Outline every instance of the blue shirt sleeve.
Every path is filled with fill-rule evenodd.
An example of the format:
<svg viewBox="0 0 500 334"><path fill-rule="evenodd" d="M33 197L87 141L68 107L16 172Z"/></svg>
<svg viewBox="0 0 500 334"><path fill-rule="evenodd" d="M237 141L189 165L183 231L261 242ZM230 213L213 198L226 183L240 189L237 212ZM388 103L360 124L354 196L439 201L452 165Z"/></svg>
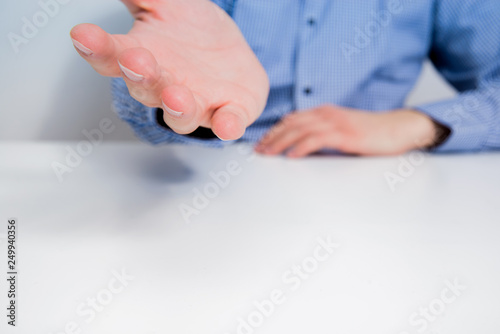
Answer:
<svg viewBox="0 0 500 334"><path fill-rule="evenodd" d="M449 127L452 131L448 139L435 150L439 152L458 151L476 151L500 148L500 0L469 0L461 1L459 5L455 0L442 0L436 2L435 20L430 57L438 70L460 93L458 97L445 101L423 105L417 108L438 122Z"/></svg>

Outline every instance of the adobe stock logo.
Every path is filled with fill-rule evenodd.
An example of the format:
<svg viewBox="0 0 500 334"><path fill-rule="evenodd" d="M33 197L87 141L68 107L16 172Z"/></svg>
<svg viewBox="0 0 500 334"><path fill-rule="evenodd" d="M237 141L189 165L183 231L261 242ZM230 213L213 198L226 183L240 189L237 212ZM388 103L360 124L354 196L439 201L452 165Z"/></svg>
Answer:
<svg viewBox="0 0 500 334"><path fill-rule="evenodd" d="M41 0L37 3L40 9L31 16L29 17L24 16L21 18L22 24L20 31L21 33L9 32L7 36L13 50L17 55L20 51L21 45L26 45L38 35L40 30L41 29L47 26L51 19L56 17L60 13L61 5L66 5L72 0Z"/></svg>
<svg viewBox="0 0 500 334"><path fill-rule="evenodd" d="M429 333L435 333L437 332L431 329L432 324L440 318L444 318L452 304L454 304L464 292L468 288L460 282L458 278L454 278L453 280L445 280L444 283L445 287L442 289L437 297L433 299L425 305L419 307L418 311L413 312L408 318L408 322L411 327L408 331L402 331L398 334Z"/></svg>

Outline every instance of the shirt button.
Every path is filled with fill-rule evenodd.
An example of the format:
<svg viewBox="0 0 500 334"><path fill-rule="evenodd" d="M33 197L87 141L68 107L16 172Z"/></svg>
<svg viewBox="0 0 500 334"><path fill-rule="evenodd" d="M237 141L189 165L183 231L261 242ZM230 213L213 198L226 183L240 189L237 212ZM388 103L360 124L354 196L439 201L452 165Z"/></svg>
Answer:
<svg viewBox="0 0 500 334"><path fill-rule="evenodd" d="M312 92L312 88L310 87L305 87L303 91L305 95L310 95Z"/></svg>
<svg viewBox="0 0 500 334"><path fill-rule="evenodd" d="M317 21L313 18L309 18L308 21L309 26L314 26L316 22Z"/></svg>

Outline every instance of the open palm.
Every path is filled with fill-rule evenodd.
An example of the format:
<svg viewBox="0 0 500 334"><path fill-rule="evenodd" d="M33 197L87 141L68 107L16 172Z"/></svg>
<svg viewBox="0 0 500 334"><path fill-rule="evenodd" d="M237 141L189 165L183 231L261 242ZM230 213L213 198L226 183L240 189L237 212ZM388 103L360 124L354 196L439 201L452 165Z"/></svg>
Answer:
<svg viewBox="0 0 500 334"><path fill-rule="evenodd" d="M211 128L218 137L225 140L239 139L244 133L246 128L258 118L265 106L269 90L269 83L266 73L236 25L224 11L208 0L123 0L136 20L132 29L127 35L110 35L95 25L81 24L72 29L71 36L78 52L101 75L113 77L123 77L132 96L146 106L163 108L165 121L176 132L182 134L190 133L200 126Z"/></svg>

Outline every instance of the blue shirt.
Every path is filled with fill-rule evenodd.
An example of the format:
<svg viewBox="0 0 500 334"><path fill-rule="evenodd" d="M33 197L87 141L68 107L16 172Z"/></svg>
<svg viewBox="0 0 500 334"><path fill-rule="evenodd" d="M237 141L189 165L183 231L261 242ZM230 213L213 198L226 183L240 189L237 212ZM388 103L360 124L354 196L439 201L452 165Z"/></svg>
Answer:
<svg viewBox="0 0 500 334"><path fill-rule="evenodd" d="M419 106L415 108L428 115L436 121L451 128L452 134L436 151L474 151L500 148L500 0L365 0L361 1L343 0L213 0L233 18L268 73L271 89L266 109L258 120L248 128L242 140L256 143L276 122L288 113L330 104L378 112L401 108L420 74L424 61L429 58L440 72L461 94L454 99ZM114 104L118 115L130 124L139 137L154 144L165 143L197 143L221 147L224 143L217 139L196 139L174 133L157 124L154 109L146 107L131 98L123 81L116 78L113 82Z"/></svg>

